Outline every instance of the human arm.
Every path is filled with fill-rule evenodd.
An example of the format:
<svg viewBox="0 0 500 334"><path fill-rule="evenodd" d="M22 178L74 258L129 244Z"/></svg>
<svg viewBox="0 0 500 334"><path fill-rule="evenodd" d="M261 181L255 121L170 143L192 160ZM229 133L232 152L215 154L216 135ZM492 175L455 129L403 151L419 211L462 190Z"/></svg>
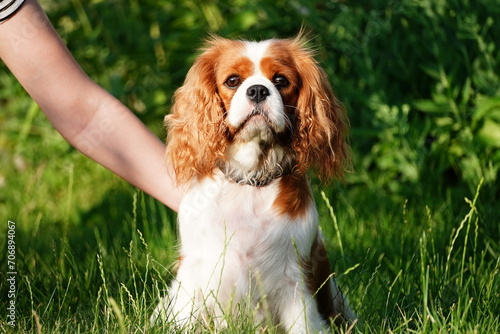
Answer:
<svg viewBox="0 0 500 334"><path fill-rule="evenodd" d="M0 57L30 95L37 103L53 125L69 143L83 153L176 211L182 196L182 190L176 187L171 166L165 159L165 146L155 135L151 133L139 119L114 97L95 83L83 72L57 34L39 5L35 0L27 0L14 16L0 25Z"/></svg>

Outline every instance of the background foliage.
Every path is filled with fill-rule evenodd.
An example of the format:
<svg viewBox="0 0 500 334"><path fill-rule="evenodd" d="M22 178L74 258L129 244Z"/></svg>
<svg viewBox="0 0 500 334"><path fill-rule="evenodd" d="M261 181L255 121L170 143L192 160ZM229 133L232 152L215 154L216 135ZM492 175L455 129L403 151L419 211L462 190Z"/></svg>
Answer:
<svg viewBox="0 0 500 334"><path fill-rule="evenodd" d="M328 73L337 95L345 104L350 117L353 166L346 183L316 191L324 229L339 278L364 322L360 332L495 332L499 330L500 151L500 5L497 0L305 1L189 0L185 1L123 0L64 0L42 2L51 20L84 71L133 110L158 136L163 137L162 118L168 111L174 90L180 86L202 40L211 32L230 38L256 39L294 36L303 26L312 33L311 45L317 49L317 58ZM147 328L147 317L160 291L171 277L169 269L175 258L175 215L72 149L54 130L4 66L0 65L0 211L3 221L16 220L20 273L18 310L20 331L43 328L47 332L106 331L142 332ZM3 300L5 286L2 268L0 291ZM118 301L118 312L111 301Z"/></svg>

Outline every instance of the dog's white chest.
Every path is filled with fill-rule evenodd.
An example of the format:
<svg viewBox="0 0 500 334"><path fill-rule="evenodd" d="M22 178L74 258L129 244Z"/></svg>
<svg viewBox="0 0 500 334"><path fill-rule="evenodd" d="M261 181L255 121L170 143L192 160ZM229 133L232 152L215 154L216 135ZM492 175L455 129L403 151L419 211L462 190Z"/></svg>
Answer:
<svg viewBox="0 0 500 334"><path fill-rule="evenodd" d="M242 186L227 180L220 174L211 179L207 178L192 187L183 199L179 212L179 226L182 245L182 256L196 255L201 259L211 257L219 258L223 256L228 259L236 262L230 264L244 267L253 266L262 266L261 261L269 262L269 258L290 256L289 252L307 255L317 228L316 210L313 203L304 217L292 218L287 215L278 215L273 207L274 201L279 193L277 181L265 187ZM295 245L299 245L300 249L294 250Z"/></svg>

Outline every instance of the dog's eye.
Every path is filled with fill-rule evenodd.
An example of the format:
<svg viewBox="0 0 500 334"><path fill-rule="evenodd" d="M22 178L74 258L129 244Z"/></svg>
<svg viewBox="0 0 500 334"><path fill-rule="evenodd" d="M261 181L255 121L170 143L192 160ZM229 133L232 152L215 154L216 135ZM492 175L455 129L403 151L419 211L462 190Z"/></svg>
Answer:
<svg viewBox="0 0 500 334"><path fill-rule="evenodd" d="M277 75L273 78L273 82L276 87L281 88L287 87L289 84L289 82L287 78L281 75Z"/></svg>
<svg viewBox="0 0 500 334"><path fill-rule="evenodd" d="M234 75L230 77L225 81L225 85L229 88L233 89L238 87L241 83L242 81L240 77L236 75Z"/></svg>

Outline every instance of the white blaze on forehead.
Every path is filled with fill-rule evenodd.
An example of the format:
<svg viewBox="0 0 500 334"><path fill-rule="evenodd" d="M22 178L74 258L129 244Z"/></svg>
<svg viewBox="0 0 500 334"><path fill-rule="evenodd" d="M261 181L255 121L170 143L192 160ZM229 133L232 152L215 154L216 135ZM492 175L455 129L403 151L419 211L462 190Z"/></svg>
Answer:
<svg viewBox="0 0 500 334"><path fill-rule="evenodd" d="M251 60L254 65L254 74L261 73L260 64L261 61L270 45L272 41L270 40L259 42L245 42L246 46L245 51L245 55Z"/></svg>

